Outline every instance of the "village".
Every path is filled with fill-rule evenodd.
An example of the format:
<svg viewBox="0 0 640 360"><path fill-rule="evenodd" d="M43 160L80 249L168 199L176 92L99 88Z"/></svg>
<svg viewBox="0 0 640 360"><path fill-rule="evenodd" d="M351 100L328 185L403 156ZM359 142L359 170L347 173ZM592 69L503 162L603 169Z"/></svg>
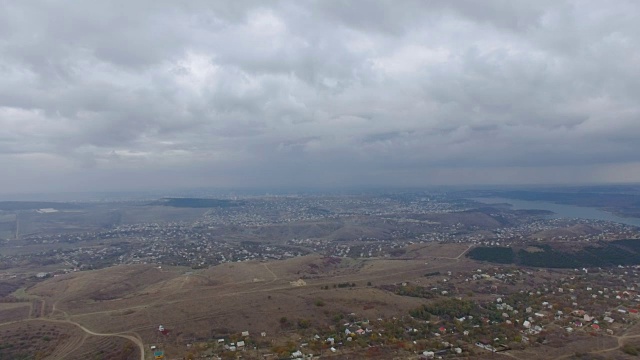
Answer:
<svg viewBox="0 0 640 360"><path fill-rule="evenodd" d="M355 312L332 314L330 326L314 326L315 322L308 319L280 319L281 328L275 335L260 329L250 329L209 339L190 339L182 345L187 359L234 359L239 357L252 359L315 358L326 355L368 354L372 356L411 355L426 359L479 355L496 352L511 352L517 357L518 352L533 348L555 348L575 342L586 341L604 344L606 339L616 339L638 323L640 304L640 265L607 269L588 269L554 270L493 267L468 271L451 271L441 274L426 274L420 279L377 287L401 296L419 297L425 300L424 304L408 313L390 317L366 318ZM177 341L162 327L161 332L169 336L159 336L154 348L162 346L162 341ZM629 345L623 351L636 354L640 348Z"/></svg>
<svg viewBox="0 0 640 360"><path fill-rule="evenodd" d="M311 198L308 203L299 199L289 204L290 199L276 199L268 206L257 200L260 205L253 215L227 209L209 210L194 222L177 222L173 221L119 225L99 231L23 235L20 240L5 241L4 247L16 247L17 251L2 254L2 267L8 268L27 263L38 265L61 264L57 272L97 269L120 264L153 264L191 267L195 269L224 263L257 260L280 260L313 253L329 256L360 258L401 256L407 245L435 242L498 246L512 246L534 241L569 242L586 244L606 240L636 238L640 236L635 227L618 223L585 219L561 219L499 210L467 215L473 208L467 203L442 199L414 200L406 204L393 203L378 211L368 210L379 202L374 198L371 203L353 200L358 206L343 199L335 203L332 212L311 211L314 204L319 206L329 201ZM318 231L318 218L323 220L322 227L337 228L346 222L353 222L353 230L337 237L329 231ZM506 225L481 225L476 218L484 216L498 219ZM375 223L380 228L373 231L358 230ZM280 227L295 226L300 228L299 234ZM422 216L434 217L438 220L414 220ZM573 233L557 229L582 229ZM266 220L265 207L268 215L275 210L279 215L270 215ZM352 205L348 212L346 204Z"/></svg>

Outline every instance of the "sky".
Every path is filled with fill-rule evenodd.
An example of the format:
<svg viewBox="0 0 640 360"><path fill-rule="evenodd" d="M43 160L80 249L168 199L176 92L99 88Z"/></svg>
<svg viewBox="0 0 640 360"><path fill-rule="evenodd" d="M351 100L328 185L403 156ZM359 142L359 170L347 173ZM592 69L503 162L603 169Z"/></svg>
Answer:
<svg viewBox="0 0 640 360"><path fill-rule="evenodd" d="M231 188L469 185L482 184L564 184L640 182L640 10L639 1L513 1L509 0L355 1L204 1L131 0L93 1L0 1L0 193L155 190L167 188L214 187Z"/></svg>

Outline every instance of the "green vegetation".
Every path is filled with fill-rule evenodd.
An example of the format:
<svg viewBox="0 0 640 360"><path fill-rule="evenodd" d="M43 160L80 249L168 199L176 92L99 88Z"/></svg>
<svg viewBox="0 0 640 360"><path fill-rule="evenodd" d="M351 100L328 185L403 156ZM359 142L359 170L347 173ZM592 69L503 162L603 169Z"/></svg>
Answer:
<svg viewBox="0 0 640 360"><path fill-rule="evenodd" d="M30 300L37 299L37 297L30 295L26 293L26 288L23 287L18 289L10 295L13 297L19 300Z"/></svg>
<svg viewBox="0 0 640 360"><path fill-rule="evenodd" d="M471 301L465 300L459 300L454 298L441 300L430 304L421 305L423 306L410 312L410 315L416 318L427 320L433 315L451 321L455 318L459 318L463 316L466 316L477 313L479 310L478 305Z"/></svg>
<svg viewBox="0 0 640 360"><path fill-rule="evenodd" d="M281 317L279 321L281 329L288 329L292 327L293 325L293 323L286 317Z"/></svg>
<svg viewBox="0 0 640 360"><path fill-rule="evenodd" d="M339 283L336 285L334 285L334 287L341 288L354 287L357 285L354 283L350 283L347 282L343 283Z"/></svg>
<svg viewBox="0 0 640 360"><path fill-rule="evenodd" d="M622 349L623 352L629 355L636 356L640 355L640 352L638 348L630 344L626 344L628 345L624 345Z"/></svg>
<svg viewBox="0 0 640 360"><path fill-rule="evenodd" d="M397 295L414 297L430 299L435 297L436 295L425 287L409 284L405 286L393 285L385 285L380 287L381 289L386 290L392 292Z"/></svg>
<svg viewBox="0 0 640 360"><path fill-rule="evenodd" d="M516 252L512 249L507 247L478 247L471 250L466 256L475 260L506 264L515 264L525 266L556 268L601 267L608 267L620 265L640 265L640 240L629 239L606 242L601 242L594 246L587 246L575 251L562 251L547 245L533 245L538 251L529 251L523 248Z"/></svg>
<svg viewBox="0 0 640 360"><path fill-rule="evenodd" d="M512 248L508 247L477 247L469 250L468 256L474 260L485 261L504 264L509 264L514 262L514 252Z"/></svg>
<svg viewBox="0 0 640 360"><path fill-rule="evenodd" d="M573 268L581 266L578 260L574 256L574 254L565 253L556 251L547 245L536 247L542 249L542 251L529 252L529 251L522 249L518 253L519 262L523 265L528 266L558 268Z"/></svg>
<svg viewBox="0 0 640 360"><path fill-rule="evenodd" d="M311 321L307 319L298 319L297 324L299 329L306 329L310 327L311 325Z"/></svg>
<svg viewBox="0 0 640 360"><path fill-rule="evenodd" d="M441 274L439 271L434 271L436 272L430 272L425 274L424 276L427 277L437 276Z"/></svg>

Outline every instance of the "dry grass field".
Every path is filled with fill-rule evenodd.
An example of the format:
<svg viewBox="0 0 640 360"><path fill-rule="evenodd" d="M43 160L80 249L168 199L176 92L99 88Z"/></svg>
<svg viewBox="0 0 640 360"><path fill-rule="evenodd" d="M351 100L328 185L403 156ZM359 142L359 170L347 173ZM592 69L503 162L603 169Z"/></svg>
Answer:
<svg viewBox="0 0 640 360"><path fill-rule="evenodd" d="M140 358L137 347L128 340L116 337L108 337L88 336L82 343L82 344L64 355L64 360L81 360L98 358L99 359L128 360L135 360Z"/></svg>
<svg viewBox="0 0 640 360"><path fill-rule="evenodd" d="M33 320L7 324L0 326L0 338L4 347L0 351L0 358L5 359L35 358L38 359L62 359L67 351L71 350L80 345L84 338L84 334L82 330L72 324L54 323L43 321Z"/></svg>
<svg viewBox="0 0 640 360"><path fill-rule="evenodd" d="M23 320L28 318L30 314L31 310L31 304L27 302L21 302L19 303L0 303L0 316L1 322L9 322Z"/></svg>
<svg viewBox="0 0 640 360"><path fill-rule="evenodd" d="M424 273L438 270L446 271L456 266L477 266L458 256L466 250L466 246L445 247L436 245L409 250L410 260L327 258L316 256L297 257L286 261L229 263L202 270L167 268L160 269L151 265L118 266L100 270L66 274L50 279L28 289L27 294L43 301L11 306L21 310L22 315L2 321L23 319L33 314L35 306L39 317L77 323L96 333L107 334L127 334L141 338L144 344L163 343L166 348L185 339L206 339L247 330L256 333L265 331L271 339L285 335L292 330L282 324L283 317L294 323L299 320L309 321L313 327L329 326L335 314L354 313L368 318L389 317L405 313L423 302L418 298L398 296L375 286L406 281L422 281ZM161 324L171 331L167 335L159 335L157 328ZM85 354L79 346L72 354ZM108 337L114 341L127 341L120 338ZM350 284L339 288L337 284Z"/></svg>
<svg viewBox="0 0 640 360"><path fill-rule="evenodd" d="M296 324L307 323L309 330L331 327L338 315L353 314L362 319L387 319L404 315L428 301L420 297L400 296L382 288L406 282L426 287L441 286L444 275L425 275L488 270L494 266L473 261L463 256L470 247L466 245L419 244L408 247L401 260L390 258L353 259L349 258L328 258L312 255L282 261L229 263L201 270L143 265L117 266L100 270L72 273L52 278L27 289L26 294L34 299L30 302L0 305L0 331L22 335L26 326L46 325L55 329L56 342L35 339L21 348L49 352L49 358L79 359L95 356L117 359L141 359L140 349L153 344L162 345L169 355L180 358L186 353L185 345L249 331L253 336L266 331L267 337L255 339L265 346L303 335L308 327L298 328ZM566 347L532 347L525 351L512 351L507 354L492 354L496 358L543 359L559 357L569 358L577 352L611 348L609 354L623 354L613 336L596 345L590 337L577 337ZM554 272L538 271L540 283L558 276ZM83 340L74 343L62 334L73 334ZM160 324L169 330L166 335L157 331ZM640 340L640 336L626 338L625 341ZM477 293L472 299L480 300L484 296ZM150 359L150 351L146 350L144 358Z"/></svg>
<svg viewBox="0 0 640 360"><path fill-rule="evenodd" d="M138 347L130 341L119 337L107 336L96 336L88 334L81 328L73 324L59 321L30 319L26 321L0 324L0 359L52 359L78 360L83 359L126 360L141 359Z"/></svg>

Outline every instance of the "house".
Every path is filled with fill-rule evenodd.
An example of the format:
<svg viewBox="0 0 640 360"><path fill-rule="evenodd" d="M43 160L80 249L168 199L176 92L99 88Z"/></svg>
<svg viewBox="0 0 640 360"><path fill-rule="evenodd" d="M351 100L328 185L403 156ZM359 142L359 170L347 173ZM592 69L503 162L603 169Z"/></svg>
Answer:
<svg viewBox="0 0 640 360"><path fill-rule="evenodd" d="M245 346L245 342L243 341L238 341L236 345L237 345L238 348L243 347Z"/></svg>
<svg viewBox="0 0 640 360"><path fill-rule="evenodd" d="M424 355L427 359L431 359L435 357L435 353L432 351L425 351L421 354Z"/></svg>
<svg viewBox="0 0 640 360"><path fill-rule="evenodd" d="M535 334L539 333L544 329L541 326L537 325L532 329Z"/></svg>
<svg viewBox="0 0 640 360"><path fill-rule="evenodd" d="M247 331L243 331L241 334L242 337L247 337L249 336L249 332Z"/></svg>
<svg viewBox="0 0 640 360"><path fill-rule="evenodd" d="M592 324L591 327L595 330L600 330L600 326L597 324Z"/></svg>

